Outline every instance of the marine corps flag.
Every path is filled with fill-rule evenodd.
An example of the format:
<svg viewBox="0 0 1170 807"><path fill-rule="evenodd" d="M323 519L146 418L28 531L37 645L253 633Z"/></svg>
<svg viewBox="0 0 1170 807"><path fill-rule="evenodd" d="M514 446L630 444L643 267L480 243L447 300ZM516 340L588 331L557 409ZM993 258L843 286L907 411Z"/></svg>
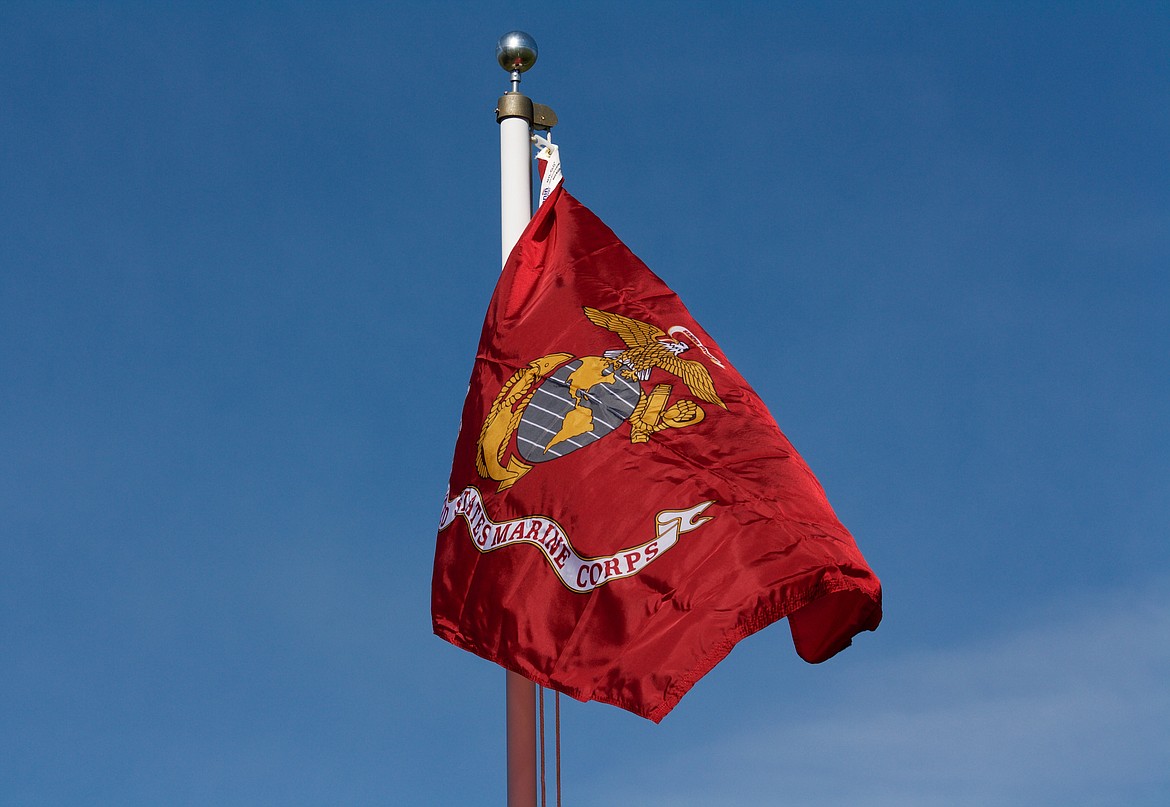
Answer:
<svg viewBox="0 0 1170 807"><path fill-rule="evenodd" d="M488 308L468 393L438 534L432 593L433 631L448 641L575 699L604 701L658 722L739 640L787 616L796 650L807 662L822 662L848 646L857 632L875 629L881 618L881 587L804 462L780 431L761 400L677 297L602 222L561 187L556 164L546 172L546 198L509 257Z"/></svg>

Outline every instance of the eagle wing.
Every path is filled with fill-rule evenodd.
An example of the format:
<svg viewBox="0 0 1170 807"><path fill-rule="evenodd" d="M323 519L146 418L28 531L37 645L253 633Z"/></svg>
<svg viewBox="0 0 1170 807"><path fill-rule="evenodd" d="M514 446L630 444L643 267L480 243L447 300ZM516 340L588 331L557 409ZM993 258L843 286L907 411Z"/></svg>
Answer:
<svg viewBox="0 0 1170 807"><path fill-rule="evenodd" d="M726 405L722 401L717 394L711 377L706 367L697 361L684 360L664 350L664 354L657 363L662 369L681 378L693 394L700 399L710 403L716 404L725 409Z"/></svg>
<svg viewBox="0 0 1170 807"><path fill-rule="evenodd" d="M657 337L666 335L662 330L652 325L614 313L601 311L590 307L584 307L584 312L590 321L619 335L630 349L657 343Z"/></svg>

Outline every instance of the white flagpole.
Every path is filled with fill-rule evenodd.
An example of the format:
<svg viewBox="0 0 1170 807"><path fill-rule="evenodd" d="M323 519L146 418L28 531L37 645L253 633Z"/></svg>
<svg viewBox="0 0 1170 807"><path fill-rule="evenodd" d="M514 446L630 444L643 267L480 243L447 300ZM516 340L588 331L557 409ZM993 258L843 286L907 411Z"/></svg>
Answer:
<svg viewBox="0 0 1170 807"><path fill-rule="evenodd" d="M530 68L537 59L537 47L534 39L526 33L515 31L500 37L497 46L497 61L511 76L512 89L498 100L497 119L500 126L502 262L505 262L532 216L532 161L531 128L534 118L532 101L519 93L520 74ZM519 674L506 671L507 807L536 807L536 727L535 684Z"/></svg>

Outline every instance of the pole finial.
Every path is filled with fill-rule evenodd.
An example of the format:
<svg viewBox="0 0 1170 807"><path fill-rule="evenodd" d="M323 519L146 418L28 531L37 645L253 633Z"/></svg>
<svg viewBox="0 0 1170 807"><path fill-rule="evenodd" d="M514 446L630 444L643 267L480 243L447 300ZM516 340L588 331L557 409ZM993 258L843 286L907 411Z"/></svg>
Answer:
<svg viewBox="0 0 1170 807"><path fill-rule="evenodd" d="M538 50L536 42L532 36L522 31L512 31L501 36L497 42L496 51L497 61L504 70L510 73L513 86L512 90L517 92L521 74L531 68L537 60Z"/></svg>

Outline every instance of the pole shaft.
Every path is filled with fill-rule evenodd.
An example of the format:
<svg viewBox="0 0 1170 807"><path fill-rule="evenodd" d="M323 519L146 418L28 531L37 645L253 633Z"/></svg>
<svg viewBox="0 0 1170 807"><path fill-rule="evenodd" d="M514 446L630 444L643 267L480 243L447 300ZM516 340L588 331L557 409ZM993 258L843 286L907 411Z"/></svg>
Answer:
<svg viewBox="0 0 1170 807"><path fill-rule="evenodd" d="M514 672L506 671L507 807L536 807L536 727L535 684ZM502 263L506 260L532 216L531 146L529 121L520 117L508 117L500 121Z"/></svg>
<svg viewBox="0 0 1170 807"><path fill-rule="evenodd" d="M507 750L508 764L507 807L536 807L537 791L536 783L535 684L514 672L506 671Z"/></svg>
<svg viewBox="0 0 1170 807"><path fill-rule="evenodd" d="M501 224L502 262L506 262L507 258L532 216L531 141L529 122L521 117L509 117L500 121L501 193Z"/></svg>

